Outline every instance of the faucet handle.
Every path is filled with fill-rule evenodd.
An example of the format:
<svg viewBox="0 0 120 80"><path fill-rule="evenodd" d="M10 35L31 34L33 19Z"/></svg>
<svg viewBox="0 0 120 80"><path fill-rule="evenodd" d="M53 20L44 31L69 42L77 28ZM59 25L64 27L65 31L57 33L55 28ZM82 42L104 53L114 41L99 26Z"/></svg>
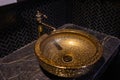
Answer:
<svg viewBox="0 0 120 80"><path fill-rule="evenodd" d="M47 16L39 11L37 11L36 18L39 23L42 23L42 19L45 18L47 18Z"/></svg>

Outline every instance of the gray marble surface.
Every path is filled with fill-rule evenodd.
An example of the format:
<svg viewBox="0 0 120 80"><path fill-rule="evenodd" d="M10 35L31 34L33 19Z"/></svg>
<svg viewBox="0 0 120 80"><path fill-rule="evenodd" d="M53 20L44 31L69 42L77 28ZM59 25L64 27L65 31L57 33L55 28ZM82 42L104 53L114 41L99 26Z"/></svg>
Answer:
<svg viewBox="0 0 120 80"><path fill-rule="evenodd" d="M34 53L34 45L36 41L34 41L21 48L15 51L9 55L4 57L0 59L0 80L69 80L67 79L61 78L54 76L46 72L40 68L39 63ZM104 70L108 64L114 57L118 52L117 52L120 47L120 40L118 38L101 33L95 31L89 30L91 29L86 29L82 27L71 24L67 24L62 27L63 28L70 28L77 27L82 30L86 31L91 34L97 37L100 41L103 46L104 50L103 55L103 59L100 63L96 65L95 69L93 69L91 75L87 75L85 79L86 80L92 80L96 78L96 77L100 75L101 71L105 71ZM78 80L81 78L75 78L77 79L69 79L70 80L76 80L78 79ZM82 78L81 80L83 80Z"/></svg>

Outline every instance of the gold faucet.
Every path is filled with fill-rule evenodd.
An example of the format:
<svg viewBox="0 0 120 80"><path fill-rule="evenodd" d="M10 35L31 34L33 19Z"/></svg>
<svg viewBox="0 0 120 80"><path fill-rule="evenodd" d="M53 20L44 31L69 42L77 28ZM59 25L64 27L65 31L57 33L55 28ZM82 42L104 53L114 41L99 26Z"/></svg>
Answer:
<svg viewBox="0 0 120 80"><path fill-rule="evenodd" d="M39 36L41 36L41 32L43 31L43 27L46 27L50 28L54 31L56 31L56 28L46 23L42 22L43 17L44 18L46 18L48 17L39 11L37 11L36 17L36 21L37 20L39 24L38 28Z"/></svg>

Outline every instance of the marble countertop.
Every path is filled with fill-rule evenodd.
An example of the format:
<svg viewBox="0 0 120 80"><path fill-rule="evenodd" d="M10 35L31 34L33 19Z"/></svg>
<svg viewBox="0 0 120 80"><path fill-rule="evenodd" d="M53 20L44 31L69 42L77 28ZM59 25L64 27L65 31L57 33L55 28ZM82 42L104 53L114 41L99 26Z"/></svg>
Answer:
<svg viewBox="0 0 120 80"><path fill-rule="evenodd" d="M98 38L103 46L104 51L103 54L102 58L92 71L90 74L82 78L80 76L80 78L76 78L70 79L60 78L51 74L47 73L47 72L40 68L39 63L34 53L34 45L36 41L36 40L15 51L9 55L4 57L0 59L0 80L80 80L80 79L83 80L93 80L100 76L101 72L102 72L106 69L110 62L118 52L118 51L120 48L120 40L118 38L108 35L101 33L88 29L86 29L80 26L78 26L71 24L67 24L62 26L62 27L67 28L71 28L76 27L82 30L86 31L95 36Z"/></svg>

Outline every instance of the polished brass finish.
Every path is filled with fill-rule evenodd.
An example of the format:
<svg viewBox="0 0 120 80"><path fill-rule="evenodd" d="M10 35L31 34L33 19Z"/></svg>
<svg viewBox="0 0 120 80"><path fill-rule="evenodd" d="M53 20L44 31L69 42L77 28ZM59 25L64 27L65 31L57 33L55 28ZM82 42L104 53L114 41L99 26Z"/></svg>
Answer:
<svg viewBox="0 0 120 80"><path fill-rule="evenodd" d="M35 53L38 58L40 62L40 64L43 68L44 69L49 72L55 75L63 77L74 77L83 75L89 71L90 70L87 70L88 67L93 65L101 58L102 54L102 47L98 40L93 36L85 32L80 30L68 29L59 29L50 33L52 34L48 34L50 35L45 34L38 39L35 45Z"/></svg>
<svg viewBox="0 0 120 80"><path fill-rule="evenodd" d="M42 22L43 17L44 18L46 18L48 17L39 11L37 11L36 18L39 24L38 29L39 35L40 37L40 33L43 31L43 27L47 27L52 29L54 31L57 29L52 26L46 23Z"/></svg>

